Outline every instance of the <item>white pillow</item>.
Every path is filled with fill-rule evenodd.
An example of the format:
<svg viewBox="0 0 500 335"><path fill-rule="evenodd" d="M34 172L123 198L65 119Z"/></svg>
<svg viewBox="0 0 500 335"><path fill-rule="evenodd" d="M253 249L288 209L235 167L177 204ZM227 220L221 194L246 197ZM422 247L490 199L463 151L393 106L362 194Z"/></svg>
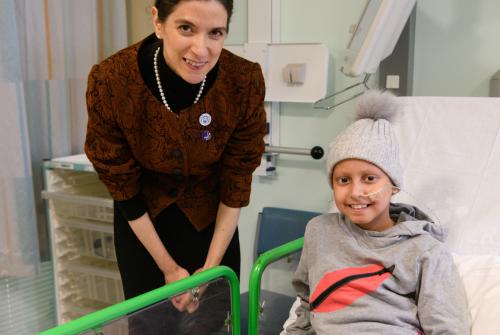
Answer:
<svg viewBox="0 0 500 335"><path fill-rule="evenodd" d="M453 257L465 289L471 316L472 328L472 335L498 335L500 327L500 257L489 255L479 255L465 256L454 254ZM298 297L290 309L289 317L283 326L283 330L279 335L286 335L285 330L296 318L295 310L300 304L300 300Z"/></svg>
<svg viewBox="0 0 500 335"><path fill-rule="evenodd" d="M472 335L498 335L500 327L500 257L489 255L481 255L463 256L454 254L453 256L464 285L471 315L472 327Z"/></svg>

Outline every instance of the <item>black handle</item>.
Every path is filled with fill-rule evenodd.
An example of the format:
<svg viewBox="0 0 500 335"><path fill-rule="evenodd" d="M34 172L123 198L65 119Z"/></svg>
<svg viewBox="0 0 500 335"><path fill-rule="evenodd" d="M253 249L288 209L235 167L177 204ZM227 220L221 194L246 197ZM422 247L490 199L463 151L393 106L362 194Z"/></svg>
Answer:
<svg viewBox="0 0 500 335"><path fill-rule="evenodd" d="M313 159L319 160L320 159L324 156L324 151L322 147L318 146L314 146L311 150L310 153Z"/></svg>

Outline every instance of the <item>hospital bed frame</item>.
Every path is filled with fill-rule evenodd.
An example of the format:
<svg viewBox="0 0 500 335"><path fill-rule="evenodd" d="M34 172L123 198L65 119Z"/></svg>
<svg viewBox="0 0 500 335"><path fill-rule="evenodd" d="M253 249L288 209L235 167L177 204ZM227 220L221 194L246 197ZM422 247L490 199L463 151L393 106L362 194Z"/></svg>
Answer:
<svg viewBox="0 0 500 335"><path fill-rule="evenodd" d="M231 292L231 329L233 335L240 335L240 298L239 294L240 290L237 275L229 268L225 266L217 266L179 281L154 290L82 317L59 326L40 333L39 335L74 335L86 332L93 331L97 334L101 333L103 325L135 312L188 290L217 279L223 278L228 281Z"/></svg>

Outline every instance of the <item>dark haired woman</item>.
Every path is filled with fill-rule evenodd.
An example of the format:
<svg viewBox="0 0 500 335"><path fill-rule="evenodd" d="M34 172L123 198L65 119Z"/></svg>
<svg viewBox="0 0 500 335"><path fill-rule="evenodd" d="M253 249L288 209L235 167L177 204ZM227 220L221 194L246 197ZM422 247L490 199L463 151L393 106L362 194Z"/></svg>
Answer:
<svg viewBox="0 0 500 335"><path fill-rule="evenodd" d="M166 0L155 2L152 13L155 34L119 52L93 67L89 76L87 99L89 117L85 151L115 201L115 247L126 299L186 277L198 271L224 263L239 274L240 256L237 223L241 207L248 205L253 170L259 165L263 151L266 120L263 104L265 86L259 65L240 58L223 49L233 5L231 0ZM179 311L195 311L199 300L185 294L174 299L173 304Z"/></svg>

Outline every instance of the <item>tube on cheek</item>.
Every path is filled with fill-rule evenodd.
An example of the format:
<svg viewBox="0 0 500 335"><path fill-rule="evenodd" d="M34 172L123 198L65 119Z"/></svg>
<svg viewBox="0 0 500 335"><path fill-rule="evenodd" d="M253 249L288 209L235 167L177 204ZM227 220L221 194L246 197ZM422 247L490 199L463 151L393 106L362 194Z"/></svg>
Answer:
<svg viewBox="0 0 500 335"><path fill-rule="evenodd" d="M378 199L382 194L384 191L390 189L391 191L395 190L399 191L400 189L399 187L391 185L386 185L379 188L379 189L372 192L367 193L359 195L359 197L368 199L370 201L374 201Z"/></svg>

